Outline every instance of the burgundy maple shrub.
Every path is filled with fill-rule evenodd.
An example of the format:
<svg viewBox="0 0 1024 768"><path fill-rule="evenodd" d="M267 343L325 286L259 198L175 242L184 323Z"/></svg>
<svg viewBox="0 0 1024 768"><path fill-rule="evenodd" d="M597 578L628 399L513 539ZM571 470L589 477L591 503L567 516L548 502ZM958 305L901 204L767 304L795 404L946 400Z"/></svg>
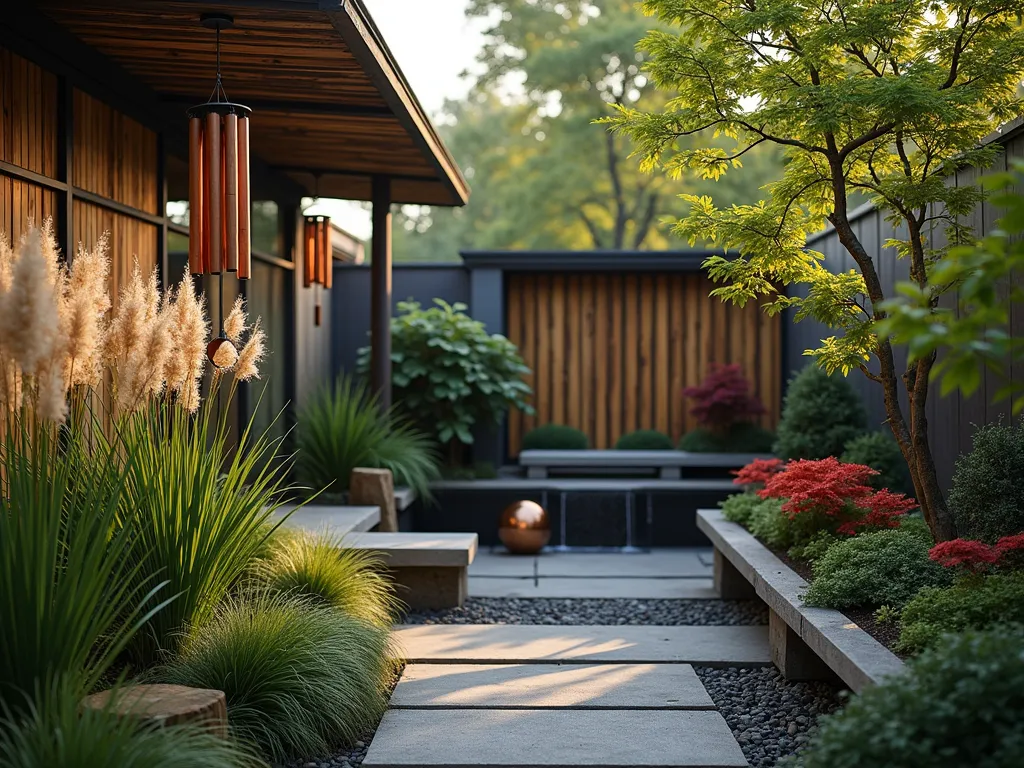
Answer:
<svg viewBox="0 0 1024 768"><path fill-rule="evenodd" d="M727 433L733 424L752 421L765 412L765 408L757 397L750 392L750 385L739 364L724 365L712 363L708 374L699 386L688 387L683 390L684 396L693 400L694 404L690 412L701 426L717 434Z"/></svg>
<svg viewBox="0 0 1024 768"><path fill-rule="evenodd" d="M929 552L930 559L948 568L956 568L971 574L981 574L997 569L1001 571L1024 569L1024 533L1000 538L994 546L981 541L961 538L936 544Z"/></svg>
<svg viewBox="0 0 1024 768"><path fill-rule="evenodd" d="M769 477L759 495L764 498L779 498L785 500L781 508L791 521L798 522L805 532L827 531L851 536L866 530L877 530L898 527L901 517L918 506L914 499L887 489L875 490L868 480L879 473L866 465L844 463L832 457L819 460L798 460L790 462L782 471Z"/></svg>
<svg viewBox="0 0 1024 768"><path fill-rule="evenodd" d="M784 463L781 459L772 458L770 459L756 459L740 469L732 471L734 478L733 483L741 486L762 485L783 469Z"/></svg>

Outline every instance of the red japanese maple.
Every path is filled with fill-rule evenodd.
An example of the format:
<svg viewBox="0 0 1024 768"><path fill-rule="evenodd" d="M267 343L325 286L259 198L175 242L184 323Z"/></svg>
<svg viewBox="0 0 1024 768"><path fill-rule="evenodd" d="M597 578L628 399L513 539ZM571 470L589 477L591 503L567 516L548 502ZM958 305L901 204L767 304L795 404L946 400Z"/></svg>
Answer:
<svg viewBox="0 0 1024 768"><path fill-rule="evenodd" d="M979 541L958 538L937 544L929 551L929 558L934 561L946 567L960 567L973 573L978 573L986 570L997 562L999 558L999 554L996 548Z"/></svg>
<svg viewBox="0 0 1024 768"><path fill-rule="evenodd" d="M783 469L784 463L781 459L772 458L770 459L756 459L739 470L731 471L735 478L732 483L739 485L747 485L764 484L772 477Z"/></svg>
<svg viewBox="0 0 1024 768"><path fill-rule="evenodd" d="M995 545L995 549L998 555L998 563L1001 568L1016 569L1024 568L1024 531L1022 533L1001 538Z"/></svg>
<svg viewBox="0 0 1024 768"><path fill-rule="evenodd" d="M720 433L725 432L735 423L751 421L765 412L763 405L757 397L750 392L750 386L739 364L722 365L713 363L708 374L699 386L688 387L683 390L683 395L696 401L690 412L704 428Z"/></svg>

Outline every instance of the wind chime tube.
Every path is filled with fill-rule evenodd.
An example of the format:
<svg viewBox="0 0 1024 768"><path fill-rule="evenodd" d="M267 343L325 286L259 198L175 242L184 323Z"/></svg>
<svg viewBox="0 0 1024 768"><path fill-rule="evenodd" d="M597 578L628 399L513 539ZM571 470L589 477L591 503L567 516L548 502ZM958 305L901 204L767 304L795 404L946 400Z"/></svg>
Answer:
<svg viewBox="0 0 1024 768"><path fill-rule="evenodd" d="M204 232L203 227L204 211L203 190L203 132L202 119L192 116L189 120L189 270L192 275L204 274L203 253Z"/></svg>
<svg viewBox="0 0 1024 768"><path fill-rule="evenodd" d="M304 222L303 276L303 286L308 289L315 281L316 236L315 226L315 220L311 217L305 217Z"/></svg>
<svg viewBox="0 0 1024 768"><path fill-rule="evenodd" d="M237 210L238 214L237 255L237 278L241 280L250 279L251 267L250 209L249 129L249 121L247 115L243 114L237 120L237 147L238 199Z"/></svg>
<svg viewBox="0 0 1024 768"><path fill-rule="evenodd" d="M228 114L224 118L223 144L225 197L224 201L226 242L225 267L228 272L237 272L238 266L239 244L239 206L238 183L239 178L238 161L238 119L236 114Z"/></svg>
<svg viewBox="0 0 1024 768"><path fill-rule="evenodd" d="M332 230L329 218L325 217L324 222L324 242L323 246L324 272L324 280L323 284L326 289L330 289L332 285L333 259L332 236Z"/></svg>
<svg viewBox="0 0 1024 768"><path fill-rule="evenodd" d="M221 131L221 116L212 110L206 116L206 130L205 134L207 183L204 190L207 203L206 208L209 212L209 228L206 240L209 244L208 272L212 274L221 274L223 264L224 222L222 217L224 192L223 185L220 135Z"/></svg>
<svg viewBox="0 0 1024 768"><path fill-rule="evenodd" d="M317 222L317 233L316 265L317 277L316 281L319 285L324 286L326 281L325 274L325 256L324 252L325 238L325 221L323 217L318 217Z"/></svg>

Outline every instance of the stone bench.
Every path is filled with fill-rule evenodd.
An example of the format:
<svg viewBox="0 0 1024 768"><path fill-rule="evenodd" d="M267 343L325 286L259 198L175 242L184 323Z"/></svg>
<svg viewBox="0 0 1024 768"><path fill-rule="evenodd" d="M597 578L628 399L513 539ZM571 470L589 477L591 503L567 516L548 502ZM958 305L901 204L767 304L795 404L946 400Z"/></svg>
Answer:
<svg viewBox="0 0 1024 768"><path fill-rule="evenodd" d="M884 646L839 611L808 606L803 603L802 596L809 584L742 527L725 519L720 510L698 510L697 527L706 534L714 546L713 576L716 590L723 599L761 599L769 606L769 640L773 662L786 678L796 680L821 679L835 675L856 692L902 670L903 662Z"/></svg>
<svg viewBox="0 0 1024 768"><path fill-rule="evenodd" d="M295 505L283 505L274 511L272 518L275 522L287 516L283 526L317 534L324 534L336 537L343 537L351 533L370 531L379 524L381 517L380 509L376 506L346 506L306 505L295 510Z"/></svg>
<svg viewBox="0 0 1024 768"><path fill-rule="evenodd" d="M373 553L382 560L390 572L398 588L398 596L412 609L436 609L463 606L468 590L468 567L475 559L479 537L474 533L394 533L370 532L351 534L345 538L344 547Z"/></svg>
<svg viewBox="0 0 1024 768"><path fill-rule="evenodd" d="M82 707L111 713L120 718L130 717L142 722L158 726L182 725L189 724L203 728L223 738L229 737L228 718L225 693L218 690L194 688L176 685L158 684L138 684L126 686L118 690L105 690L86 697L82 703Z"/></svg>
<svg viewBox="0 0 1024 768"><path fill-rule="evenodd" d="M611 471L654 473L660 479L675 480L682 478L682 468L739 469L757 458L770 458L762 454L715 453L698 453L670 450L524 450L519 453L519 464L526 469L527 479L545 479L552 472L604 473Z"/></svg>

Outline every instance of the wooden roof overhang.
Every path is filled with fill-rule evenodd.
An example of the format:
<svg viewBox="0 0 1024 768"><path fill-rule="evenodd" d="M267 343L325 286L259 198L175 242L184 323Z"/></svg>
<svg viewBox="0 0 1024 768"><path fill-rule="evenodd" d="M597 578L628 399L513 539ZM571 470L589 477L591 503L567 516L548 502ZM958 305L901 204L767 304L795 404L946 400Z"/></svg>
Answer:
<svg viewBox="0 0 1024 768"><path fill-rule="evenodd" d="M287 177L307 194L369 201L373 176L390 176L393 202L449 206L466 204L469 192L465 179L419 104L361 0L33 0L39 11L153 91L167 114L181 109L181 132L185 132L184 108L206 100L213 87L215 67L214 33L199 25L200 13L221 11L234 17L235 27L221 34L221 67L224 85L231 100L252 107L251 150L261 163Z"/></svg>

